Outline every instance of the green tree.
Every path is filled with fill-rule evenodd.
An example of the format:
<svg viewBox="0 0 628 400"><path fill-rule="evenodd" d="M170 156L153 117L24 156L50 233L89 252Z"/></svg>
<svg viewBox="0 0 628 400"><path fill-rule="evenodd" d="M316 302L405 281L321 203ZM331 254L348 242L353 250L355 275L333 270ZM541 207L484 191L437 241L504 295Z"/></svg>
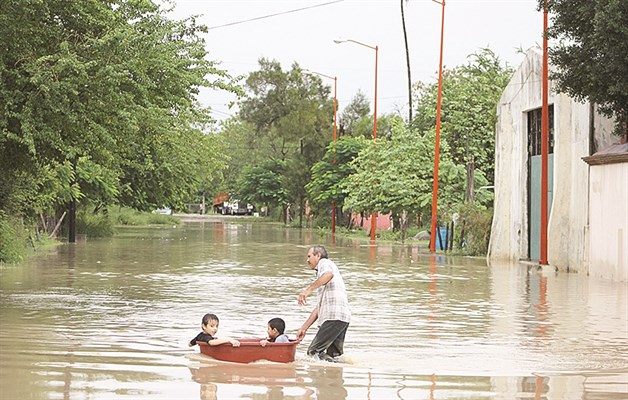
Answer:
<svg viewBox="0 0 628 400"><path fill-rule="evenodd" d="M370 142L359 154L352 164L356 172L343 180L343 186L346 191L345 209L367 213L378 212L399 215L402 238L405 239L409 214L428 213L431 208L434 147L433 149L433 133L423 136L411 132L399 118L393 124L392 133L389 139L378 139ZM464 194L464 167L456 165L447 156L447 152L443 152L443 156L440 162L439 185L439 210L451 210L454 205L462 202ZM445 150L448 144L442 140L441 144Z"/></svg>
<svg viewBox="0 0 628 400"><path fill-rule="evenodd" d="M330 97L330 87L323 85L319 77L304 74L298 65L294 64L290 71L283 71L279 62L259 59L260 70L250 74L246 80L245 89L247 93L240 104L240 118L254 127L250 140L268 159L285 161L287 166L284 172L283 183L288 194L288 202L298 206L300 220L302 218L306 196L305 186L310 180L310 168L322 157L326 145L332 139L333 101Z"/></svg>
<svg viewBox="0 0 628 400"><path fill-rule="evenodd" d="M552 18L552 23L548 30L548 37L558 41L550 49L551 63L557 67L551 74L551 78L557 82L557 89L581 101L588 100L599 105L601 111L608 116L617 118L616 134L628 134L628 3L624 0L551 0L546 3ZM539 0L539 6L542 10L546 2Z"/></svg>
<svg viewBox="0 0 628 400"><path fill-rule="evenodd" d="M84 204L120 204L145 209L164 204L177 204L196 188L202 175L218 166L213 143L201 132L211 121L208 111L201 108L196 99L200 87L214 87L237 91L229 82L229 76L206 57L205 43L199 35L205 30L192 19L173 21L152 1L100 1L6 0L0 10L0 36L3 48L0 52L0 168L4 169L0 181L0 205L10 213L29 216L37 212L54 212L78 201Z"/></svg>
<svg viewBox="0 0 628 400"><path fill-rule="evenodd" d="M336 143L330 143L323 158L312 167L311 172L312 177L310 182L306 186L309 197L312 202L313 208L319 210L323 209L328 210L333 201L339 210L342 210L346 194L342 187L342 181L350 175L356 172L352 162L356 158L360 151L367 146L368 140L360 137L341 136Z"/></svg>
<svg viewBox="0 0 628 400"><path fill-rule="evenodd" d="M441 122L441 135L449 144L449 156L454 163L465 166L470 174L479 169L492 183L494 175L494 163L496 106L512 74L512 69L502 65L497 55L489 49L483 49L471 55L467 64L444 71ZM436 84L428 85L416 85L416 93L418 97L417 112L412 127L424 132L435 127L436 91Z"/></svg>
<svg viewBox="0 0 628 400"><path fill-rule="evenodd" d="M370 108L370 104L365 95L362 91L358 91L354 96L349 104L342 111L339 116L339 128L341 135L372 137L372 118L369 122ZM365 122L359 126L361 121Z"/></svg>
<svg viewBox="0 0 628 400"><path fill-rule="evenodd" d="M269 160L258 166L245 166L237 181L237 191L238 195L241 199L254 204L267 206L269 208L275 206L285 206L288 202L288 194L283 181L283 177L286 167L286 162L278 160Z"/></svg>

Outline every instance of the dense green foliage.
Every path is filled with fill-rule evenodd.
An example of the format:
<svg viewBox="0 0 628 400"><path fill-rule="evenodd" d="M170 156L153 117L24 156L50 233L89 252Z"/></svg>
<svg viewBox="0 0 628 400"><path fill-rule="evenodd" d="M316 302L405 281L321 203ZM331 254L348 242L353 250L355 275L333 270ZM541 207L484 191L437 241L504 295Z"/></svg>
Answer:
<svg viewBox="0 0 628 400"><path fill-rule="evenodd" d="M269 208L274 207L284 207L289 201L288 192L283 181L286 170L286 163L281 160L268 160L257 166L245 166L242 171L237 181L238 195L241 199L250 203L265 206Z"/></svg>
<svg viewBox="0 0 628 400"><path fill-rule="evenodd" d="M352 165L356 172L346 178L343 182L346 193L345 207L349 209L369 213L376 211L387 214L400 215L402 238L405 238L408 215L428 214L431 209L434 153L433 136L421 136L410 131L399 118L394 124L391 138L378 139L365 147L354 160ZM457 165L449 158L443 156L439 168L439 208L447 210L456 204L462 203L464 192L464 166ZM444 140L441 144L443 150L448 147Z"/></svg>
<svg viewBox="0 0 628 400"><path fill-rule="evenodd" d="M221 168L212 139L201 130L211 122L208 111L201 108L195 97L200 87L218 87L231 90L226 72L218 69L206 57L205 42L198 36L203 30L193 19L174 21L152 1L38 0L6 0L0 10L0 155L0 207L11 214L33 219L37 214L59 215L71 200L104 208L117 203L146 211L160 205L179 205L199 187L203 177Z"/></svg>
<svg viewBox="0 0 628 400"><path fill-rule="evenodd" d="M482 171L489 182L493 182L494 174L495 126L497 120L496 113L497 104L513 72L511 68L502 66L498 57L490 49L483 49L470 56L467 64L444 71L441 116L441 136L449 145L442 157L450 157L454 163L465 167L473 163L475 171ZM417 107L415 118L412 122L413 129L423 132L435 126L436 95L437 83L427 85L420 83L416 85Z"/></svg>
<svg viewBox="0 0 628 400"><path fill-rule="evenodd" d="M0 211L0 263L15 263L22 260L27 249L28 241L28 233L21 222L21 220L15 217L9 217L2 211Z"/></svg>
<svg viewBox="0 0 628 400"><path fill-rule="evenodd" d="M600 110L608 116L617 118L617 134L628 134L628 2L624 0L551 0L546 3L553 21L548 30L548 37L558 41L550 48L551 63L557 67L551 74L551 79L556 80L558 90L580 100L588 100L601 106ZM540 0L539 5L542 10L546 1Z"/></svg>
<svg viewBox="0 0 628 400"><path fill-rule="evenodd" d="M306 187L310 199L315 207L327 209L334 201L336 206L342 209L347 192L341 187L344 180L357 171L351 162L358 156L360 151L366 147L370 140L359 137L343 136L338 139L336 143L330 143L323 158L312 167L312 179Z"/></svg>
<svg viewBox="0 0 628 400"><path fill-rule="evenodd" d="M259 59L260 70L252 73L248 76L245 86L246 94L240 104L239 118L252 128L246 134L246 141L248 148L255 149L257 156L243 154L248 160L261 158L285 164L281 169L282 192L272 189L275 194L272 203L281 203L287 207L292 203L302 218L307 195L305 187L310 180L310 168L322 158L325 147L332 138L333 104L328 86L323 86L320 77L304 74L296 63L289 71L283 71L279 62ZM253 176L250 169L242 169L238 184L239 189L244 190L250 199L252 194L247 187L251 188Z"/></svg>

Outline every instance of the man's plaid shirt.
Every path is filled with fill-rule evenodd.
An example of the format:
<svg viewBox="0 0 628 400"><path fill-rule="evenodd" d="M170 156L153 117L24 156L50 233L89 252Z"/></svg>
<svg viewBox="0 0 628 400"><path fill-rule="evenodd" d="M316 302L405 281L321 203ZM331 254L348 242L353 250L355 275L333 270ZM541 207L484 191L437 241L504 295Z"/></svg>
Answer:
<svg viewBox="0 0 628 400"><path fill-rule="evenodd" d="M326 285L322 286L317 289L318 319L318 323L321 324L328 320L339 320L349 323L351 315L349 307L345 284L335 263L330 260L322 257L317 264L317 278L327 272L331 272L334 276Z"/></svg>

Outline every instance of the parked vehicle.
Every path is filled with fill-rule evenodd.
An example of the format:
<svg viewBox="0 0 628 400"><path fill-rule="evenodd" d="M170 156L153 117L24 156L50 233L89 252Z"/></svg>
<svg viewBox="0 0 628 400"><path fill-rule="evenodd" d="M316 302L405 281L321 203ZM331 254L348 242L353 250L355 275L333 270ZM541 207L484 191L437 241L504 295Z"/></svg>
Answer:
<svg viewBox="0 0 628 400"><path fill-rule="evenodd" d="M253 205L250 204L243 201L237 200L233 200L228 202L227 206L226 206L228 214L235 215L252 215L254 209Z"/></svg>
<svg viewBox="0 0 628 400"><path fill-rule="evenodd" d="M213 203L213 208L215 213L225 215L252 215L255 210L255 208L252 204L239 200L231 198L228 193L224 192L217 195Z"/></svg>

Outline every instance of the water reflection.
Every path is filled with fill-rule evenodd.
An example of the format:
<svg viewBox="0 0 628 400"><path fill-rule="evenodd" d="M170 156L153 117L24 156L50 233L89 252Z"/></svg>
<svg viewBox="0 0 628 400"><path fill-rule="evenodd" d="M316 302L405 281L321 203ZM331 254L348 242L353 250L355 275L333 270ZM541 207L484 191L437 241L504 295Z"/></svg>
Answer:
<svg viewBox="0 0 628 400"><path fill-rule="evenodd" d="M124 228L115 239L81 241L35 258L18 267L6 266L0 269L0 396L9 399L35 398L94 399L140 398L233 399L452 399L465 398L488 399L581 399L590 398L623 399L628 398L628 286L578 275L530 270L516 263L486 267L483 260L424 255L413 245L366 244L335 238L335 244L314 232L260 224L240 224L204 221L167 229ZM296 294L313 277L304 262L307 246L320 242L324 243L341 270L349 292L353 318L347 334L345 365L319 365L306 359L304 353L315 332L312 328L298 352L295 364L234 365L195 359L198 349L187 349L187 340L197 332L200 316L211 311L221 318L219 336L258 337L265 334L268 319L279 316L286 321L288 333L294 334L312 309L296 305Z"/></svg>
<svg viewBox="0 0 628 400"><path fill-rule="evenodd" d="M261 363L242 365L219 362L208 358L201 361L201 364L189 367L193 380L200 385L201 400L209 400L228 399L229 393L219 394L219 384L236 384L246 386L262 386L267 389L262 393L255 389L243 397L258 399L336 399L341 400L346 399L348 394L343 377L343 367L336 365L320 365L312 364L308 365Z"/></svg>

